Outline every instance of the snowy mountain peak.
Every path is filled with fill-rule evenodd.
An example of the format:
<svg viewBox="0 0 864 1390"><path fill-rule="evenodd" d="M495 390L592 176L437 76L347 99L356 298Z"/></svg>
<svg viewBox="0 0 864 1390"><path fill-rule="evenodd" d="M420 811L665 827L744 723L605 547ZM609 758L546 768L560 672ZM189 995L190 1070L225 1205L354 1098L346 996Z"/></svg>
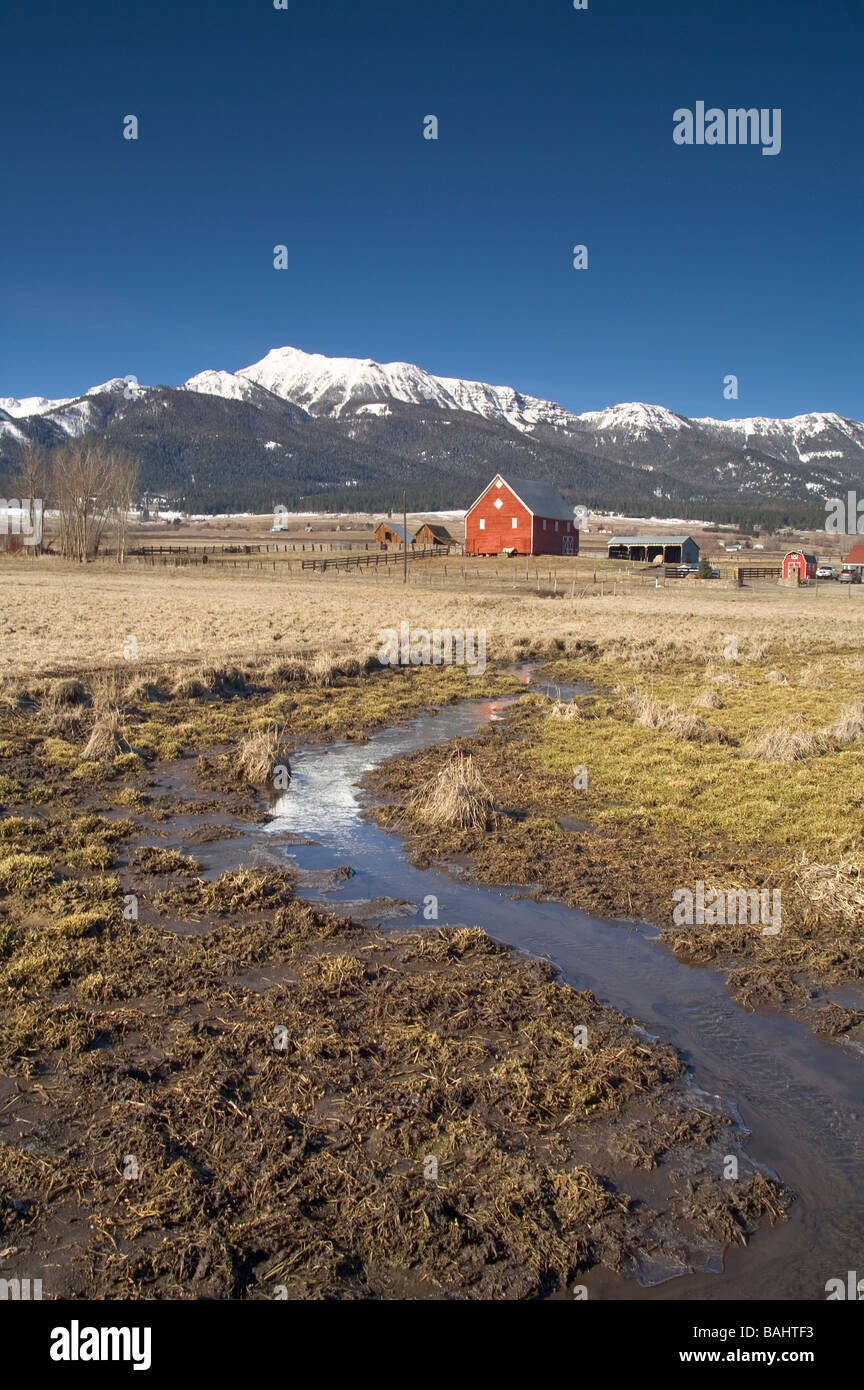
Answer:
<svg viewBox="0 0 864 1390"><path fill-rule="evenodd" d="M643 435L649 431L681 430L689 427L689 422L684 418L663 407L645 404L640 402L627 402L595 412L587 412L575 418L598 430L610 430L622 428Z"/></svg>
<svg viewBox="0 0 864 1390"><path fill-rule="evenodd" d="M254 403L266 395L261 389L240 375L222 370L208 369L190 378L182 385L181 389L228 399L240 400Z"/></svg>
<svg viewBox="0 0 864 1390"><path fill-rule="evenodd" d="M103 383L89 388L85 394L89 396L104 394L124 393L144 389L139 386L136 379L131 377L115 377Z"/></svg>
<svg viewBox="0 0 864 1390"><path fill-rule="evenodd" d="M313 414L339 416L348 408L375 402L401 401L416 404L427 402L444 405L443 394L429 375L417 367L406 363L379 364L370 359L329 358L319 354L307 354L290 346L272 350L260 361L240 370L239 375L280 397L302 406Z"/></svg>
<svg viewBox="0 0 864 1390"><path fill-rule="evenodd" d="M60 399L49 399L38 395L20 399L12 398L0 398L0 410L15 418L42 414L59 407L69 404L72 398Z"/></svg>
<svg viewBox="0 0 864 1390"><path fill-rule="evenodd" d="M271 350L263 359L237 373L280 396L304 407L314 415L342 416L348 410L359 412L372 404L390 404L394 402L468 412L527 431L543 420L554 424L567 414L556 405L521 395L512 388L453 378L436 377L416 365L404 362L379 363L371 359L329 358L320 354L307 354L290 346Z"/></svg>

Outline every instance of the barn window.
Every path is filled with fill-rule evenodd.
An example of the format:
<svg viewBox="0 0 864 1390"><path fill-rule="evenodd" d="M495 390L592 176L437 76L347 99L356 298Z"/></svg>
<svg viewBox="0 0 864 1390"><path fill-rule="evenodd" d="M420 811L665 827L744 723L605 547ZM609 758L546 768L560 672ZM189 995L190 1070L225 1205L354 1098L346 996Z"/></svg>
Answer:
<svg viewBox="0 0 864 1390"><path fill-rule="evenodd" d="M547 525L546 518L544 518L543 521L543 529L545 532Z"/></svg>
<svg viewBox="0 0 864 1390"><path fill-rule="evenodd" d="M566 524L566 531L569 533L571 525L572 524L568 521Z"/></svg>
<svg viewBox="0 0 864 1390"><path fill-rule="evenodd" d="M500 509L503 504L501 498L495 500L494 505L496 509Z"/></svg>
<svg viewBox="0 0 864 1390"><path fill-rule="evenodd" d="M485 529L485 519L480 517L479 522L479 529Z"/></svg>
<svg viewBox="0 0 864 1390"><path fill-rule="evenodd" d="M500 478L496 480L495 484L496 488L501 488L502 484L502 480Z"/></svg>
<svg viewBox="0 0 864 1390"><path fill-rule="evenodd" d="M518 525L518 521L517 517L512 517L512 529L517 529Z"/></svg>
<svg viewBox="0 0 864 1390"><path fill-rule="evenodd" d="M558 523L559 522L555 521L555 529L554 527L556 534L558 531Z"/></svg>

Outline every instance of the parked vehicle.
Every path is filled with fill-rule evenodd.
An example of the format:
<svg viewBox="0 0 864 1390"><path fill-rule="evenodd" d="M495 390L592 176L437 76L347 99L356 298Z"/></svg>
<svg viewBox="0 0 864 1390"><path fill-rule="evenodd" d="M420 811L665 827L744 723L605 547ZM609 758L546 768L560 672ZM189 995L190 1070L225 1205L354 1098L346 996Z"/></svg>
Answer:
<svg viewBox="0 0 864 1390"><path fill-rule="evenodd" d="M829 565L819 565L816 571L816 578L836 580L840 577L840 572L836 567Z"/></svg>
<svg viewBox="0 0 864 1390"><path fill-rule="evenodd" d="M861 583L861 572L857 569L848 570L844 569L839 576L839 582L844 583Z"/></svg>

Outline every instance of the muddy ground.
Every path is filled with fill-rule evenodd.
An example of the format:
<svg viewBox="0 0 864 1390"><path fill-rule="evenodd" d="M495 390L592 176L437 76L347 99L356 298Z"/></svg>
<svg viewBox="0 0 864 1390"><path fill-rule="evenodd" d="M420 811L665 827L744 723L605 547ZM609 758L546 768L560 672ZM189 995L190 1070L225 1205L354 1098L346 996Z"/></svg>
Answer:
<svg viewBox="0 0 864 1390"><path fill-rule="evenodd" d="M691 1268L716 1268L724 1248L784 1213L791 1195L747 1161L743 1136L721 1106L692 1089L677 1054L616 1011L559 983L548 964L526 960L469 928L386 933L308 906L292 873L225 865L238 827L266 814L267 796L240 776L231 741L272 710L277 689L222 680L199 692L114 691L127 750L100 760L81 756L98 712L85 692L48 688L8 697L3 708L0 852L0 1275L43 1279L44 1298L535 1298L572 1293L584 1271L599 1266L648 1281ZM389 689L367 674L334 674L330 701L295 678L294 711L318 737L367 728L431 702L434 673L388 673ZM739 1177L725 1177L730 1154L739 1161ZM453 697L451 673L438 694Z"/></svg>

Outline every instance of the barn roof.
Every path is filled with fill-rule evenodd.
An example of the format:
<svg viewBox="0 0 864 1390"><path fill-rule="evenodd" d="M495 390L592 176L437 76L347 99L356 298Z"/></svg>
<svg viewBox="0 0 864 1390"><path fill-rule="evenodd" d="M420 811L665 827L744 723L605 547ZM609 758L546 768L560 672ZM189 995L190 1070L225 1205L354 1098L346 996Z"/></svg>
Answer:
<svg viewBox="0 0 864 1390"><path fill-rule="evenodd" d="M398 523L388 520L382 520L375 529L377 530L384 526L390 530L401 540L405 541L405 532L402 523ZM415 537L410 531L407 534L407 543L410 544L414 543Z"/></svg>
<svg viewBox="0 0 864 1390"><path fill-rule="evenodd" d="M786 558L802 556L807 563L814 564L818 563L817 557L809 553L801 551L791 551L786 554ZM864 557L862 557L862 563L864 563Z"/></svg>
<svg viewBox="0 0 864 1390"><path fill-rule="evenodd" d="M505 483L533 515L543 518L562 520L573 520L574 515L573 508L568 506L561 496L551 484L519 477L509 474L505 475L498 473L484 489L469 509L469 513L499 478Z"/></svg>
<svg viewBox="0 0 864 1390"><path fill-rule="evenodd" d="M690 540L695 546L696 542L688 535L673 534L675 535L629 536L613 536L608 540L608 545L623 545L634 546L677 544Z"/></svg>
<svg viewBox="0 0 864 1390"><path fill-rule="evenodd" d="M849 553L844 559L844 564L860 565L864 565L864 544L855 544L852 548Z"/></svg>
<svg viewBox="0 0 864 1390"><path fill-rule="evenodd" d="M449 542L452 538L446 527L440 524L431 523L425 522L418 528L418 532L425 529L432 533L438 539Z"/></svg>

